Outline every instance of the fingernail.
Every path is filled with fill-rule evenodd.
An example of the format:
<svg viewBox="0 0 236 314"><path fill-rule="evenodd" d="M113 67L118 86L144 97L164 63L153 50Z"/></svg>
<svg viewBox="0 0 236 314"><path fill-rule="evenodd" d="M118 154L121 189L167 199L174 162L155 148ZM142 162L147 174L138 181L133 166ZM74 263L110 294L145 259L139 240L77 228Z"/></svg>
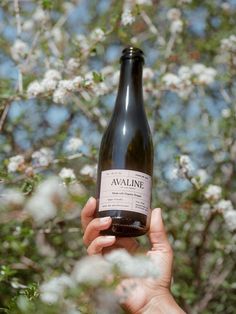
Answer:
<svg viewBox="0 0 236 314"><path fill-rule="evenodd" d="M104 236L103 240L104 238L104 242L113 241L115 238L115 236Z"/></svg>
<svg viewBox="0 0 236 314"><path fill-rule="evenodd" d="M100 219L100 223L103 224L104 224L110 221L111 217L103 217L101 218Z"/></svg>
<svg viewBox="0 0 236 314"><path fill-rule="evenodd" d="M92 196L87 200L86 205L88 205L92 202L94 198Z"/></svg>

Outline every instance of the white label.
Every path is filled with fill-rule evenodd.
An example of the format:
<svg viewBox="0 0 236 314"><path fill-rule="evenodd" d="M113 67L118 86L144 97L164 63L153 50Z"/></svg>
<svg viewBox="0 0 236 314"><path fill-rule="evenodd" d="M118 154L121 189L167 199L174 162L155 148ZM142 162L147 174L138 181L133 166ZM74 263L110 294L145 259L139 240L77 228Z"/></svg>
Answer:
<svg viewBox="0 0 236 314"><path fill-rule="evenodd" d="M99 203L99 211L114 210L123 210L127 211L136 212L147 215L150 209L151 189L151 176L141 172L131 170L117 169L102 171L101 178L100 198Z"/></svg>

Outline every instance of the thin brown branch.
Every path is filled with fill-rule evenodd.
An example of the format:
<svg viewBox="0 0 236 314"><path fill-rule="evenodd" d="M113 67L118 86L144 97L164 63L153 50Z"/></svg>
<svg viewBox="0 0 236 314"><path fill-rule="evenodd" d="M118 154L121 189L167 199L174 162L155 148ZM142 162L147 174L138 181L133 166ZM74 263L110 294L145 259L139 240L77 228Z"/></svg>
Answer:
<svg viewBox="0 0 236 314"><path fill-rule="evenodd" d="M204 297L192 308L193 313L202 313L203 310L207 307L209 303L214 297L215 293L219 287L224 281L231 272L233 268L233 266L230 267L220 272L220 268L222 268L222 264L220 263L221 264L216 264L215 268L212 273L210 277L207 285L205 290Z"/></svg>
<svg viewBox="0 0 236 314"><path fill-rule="evenodd" d="M5 121L10 107L10 102L8 102L5 106L2 114L0 120L0 132L2 131L4 124Z"/></svg>

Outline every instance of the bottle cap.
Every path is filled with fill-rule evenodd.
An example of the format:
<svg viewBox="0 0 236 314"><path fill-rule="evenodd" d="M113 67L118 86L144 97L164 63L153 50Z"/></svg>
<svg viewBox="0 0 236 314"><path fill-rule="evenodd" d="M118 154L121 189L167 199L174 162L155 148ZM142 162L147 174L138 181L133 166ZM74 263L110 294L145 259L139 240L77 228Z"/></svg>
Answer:
<svg viewBox="0 0 236 314"><path fill-rule="evenodd" d="M121 61L125 59L139 59L143 61L144 63L144 54L142 50L138 48L131 46L130 46L126 48L122 51Z"/></svg>

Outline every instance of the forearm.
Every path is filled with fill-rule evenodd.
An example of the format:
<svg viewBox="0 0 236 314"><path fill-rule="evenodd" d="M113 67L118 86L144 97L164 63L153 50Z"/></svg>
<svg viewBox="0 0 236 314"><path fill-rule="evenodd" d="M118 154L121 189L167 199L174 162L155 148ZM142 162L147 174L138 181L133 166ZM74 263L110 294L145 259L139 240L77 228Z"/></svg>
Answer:
<svg viewBox="0 0 236 314"><path fill-rule="evenodd" d="M167 294L169 295L165 295L154 298L140 311L140 314L154 314L152 313L159 314L186 314L179 306L176 302L171 294Z"/></svg>

